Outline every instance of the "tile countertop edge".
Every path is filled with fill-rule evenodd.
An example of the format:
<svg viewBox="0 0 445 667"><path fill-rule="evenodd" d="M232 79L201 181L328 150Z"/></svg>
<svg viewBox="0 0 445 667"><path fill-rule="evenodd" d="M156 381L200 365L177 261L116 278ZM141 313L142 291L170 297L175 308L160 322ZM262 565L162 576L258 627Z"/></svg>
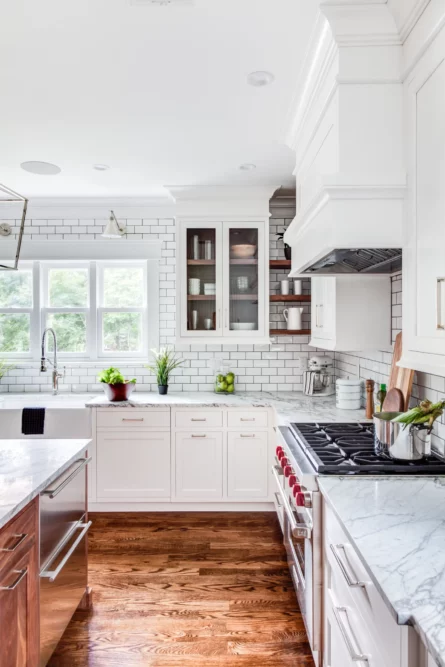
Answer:
<svg viewBox="0 0 445 667"><path fill-rule="evenodd" d="M361 563L375 586L393 617L398 625L411 625L417 632L423 643L435 660L436 664L440 667L445 667L445 653L438 654L438 648L429 637L414 613L407 612L403 613L396 609L380 583L356 542L345 524L339 511L330 495L331 490L325 487L323 482L334 479L331 477L327 478L319 477L319 488L324 498L340 523L345 533L354 547ZM357 483L357 478L337 477L335 479L344 483L350 482ZM384 478L386 479L368 477L368 481L375 480L389 483L396 478ZM415 479L423 479L419 477Z"/></svg>
<svg viewBox="0 0 445 667"><path fill-rule="evenodd" d="M2 507L0 503L0 530L23 509L31 502L46 488L67 468L77 459L82 452L88 448L92 441L91 439L74 439L79 446L71 456L70 456L49 475L40 481L31 491L25 492L25 495L14 505L3 513ZM67 439L51 439L51 441L56 442L59 440L65 440L73 444L73 440ZM7 475L0 471L0 478ZM30 443L35 443L35 440L29 440ZM8 440L0 440L0 444ZM40 440L36 442L41 443L45 441Z"/></svg>

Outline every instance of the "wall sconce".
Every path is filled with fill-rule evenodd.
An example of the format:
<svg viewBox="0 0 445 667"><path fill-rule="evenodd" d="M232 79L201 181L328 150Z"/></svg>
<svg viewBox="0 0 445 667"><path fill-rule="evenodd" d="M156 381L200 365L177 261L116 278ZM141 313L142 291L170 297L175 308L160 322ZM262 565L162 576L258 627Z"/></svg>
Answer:
<svg viewBox="0 0 445 667"><path fill-rule="evenodd" d="M23 208L19 233L17 241L16 253L13 267L0 264L0 270L17 270L20 254L25 224L28 203L28 199L20 195L4 185L0 184L0 204L22 203ZM0 223L0 236L4 237L10 235L12 230L8 223ZM2 198L2 194L6 194L6 198Z"/></svg>
<svg viewBox="0 0 445 667"><path fill-rule="evenodd" d="M110 213L110 217L108 222L106 225L102 235L103 238L111 238L109 239L122 238L126 233L125 227L121 227L118 222L113 211L111 209Z"/></svg>

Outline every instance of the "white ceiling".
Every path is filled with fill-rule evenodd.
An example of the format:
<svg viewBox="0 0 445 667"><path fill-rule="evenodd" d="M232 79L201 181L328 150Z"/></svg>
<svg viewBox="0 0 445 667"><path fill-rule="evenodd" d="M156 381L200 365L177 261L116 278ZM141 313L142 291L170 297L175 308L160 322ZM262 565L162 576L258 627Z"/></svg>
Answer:
<svg viewBox="0 0 445 667"><path fill-rule="evenodd" d="M0 181L27 196L138 196L163 195L165 184L291 185L294 156L283 143L288 113L316 11L316 0L195 0L195 7L162 7L132 6L129 0L13 0L2 5L0 33ZM26 174L18 165L33 159L59 164L63 172L55 177ZM247 74L260 69L273 72L277 80L270 86L257 89L246 84ZM111 170L99 173L91 168L94 163L110 164ZM243 172L238 169L242 163L256 163L256 171Z"/></svg>

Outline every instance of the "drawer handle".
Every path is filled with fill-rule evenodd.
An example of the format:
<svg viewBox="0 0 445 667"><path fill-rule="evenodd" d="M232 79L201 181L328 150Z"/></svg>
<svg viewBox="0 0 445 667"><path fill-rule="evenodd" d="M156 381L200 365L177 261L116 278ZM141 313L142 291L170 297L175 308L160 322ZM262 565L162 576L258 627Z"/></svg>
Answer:
<svg viewBox="0 0 445 667"><path fill-rule="evenodd" d="M9 586L0 586L0 590L6 590L10 591L15 589L20 583L27 574L27 569L23 569L25 570L14 570L13 572L18 574L18 576L14 582Z"/></svg>
<svg viewBox="0 0 445 667"><path fill-rule="evenodd" d="M194 438L205 438L207 437L206 434L192 434L191 437Z"/></svg>
<svg viewBox="0 0 445 667"><path fill-rule="evenodd" d="M257 436L254 434L240 434L241 438L254 438Z"/></svg>
<svg viewBox="0 0 445 667"><path fill-rule="evenodd" d="M331 543L330 547L336 561L339 566L342 573L349 587L358 588L366 588L366 583L361 581L355 580L357 581L352 580L346 568L337 551L338 550L342 550L346 555L346 547L342 544L338 544L335 546Z"/></svg>
<svg viewBox="0 0 445 667"><path fill-rule="evenodd" d="M353 643L348 634L346 627L343 622L341 618L340 613L344 613L347 619L348 619L347 609L344 607L333 607L333 612L339 627L341 633L349 653L352 661L357 662L363 662L369 664L368 656L360 652L358 654L355 650Z"/></svg>
<svg viewBox="0 0 445 667"><path fill-rule="evenodd" d="M257 419L255 418L241 418L240 421L245 422L253 422Z"/></svg>
<svg viewBox="0 0 445 667"><path fill-rule="evenodd" d="M47 495L51 500L58 495L74 478L92 459L92 456L84 459L79 459L80 464L76 470L70 475L57 487L53 490L49 489L44 490L40 495Z"/></svg>
<svg viewBox="0 0 445 667"><path fill-rule="evenodd" d="M445 323L443 319L443 289L445 282L445 278L437 278L437 330L445 330Z"/></svg>
<svg viewBox="0 0 445 667"><path fill-rule="evenodd" d="M191 421L194 422L205 422L208 420L205 418L192 418Z"/></svg>
<svg viewBox="0 0 445 667"><path fill-rule="evenodd" d="M143 422L144 420L144 418L122 418L122 421L125 422Z"/></svg>
<svg viewBox="0 0 445 667"><path fill-rule="evenodd" d="M80 534L70 548L55 570L52 571L48 569L43 570L40 574L40 578L48 578L52 583L56 579L73 553L88 531L92 524L92 520L85 524L80 524L76 527L82 529ZM51 565L60 552L60 549L58 549L49 565ZM62 546L65 544L66 540L62 541Z"/></svg>
<svg viewBox="0 0 445 667"><path fill-rule="evenodd" d="M17 550L17 549L24 541L27 538L28 534L15 534L17 535L13 535L13 537L18 538L14 545L10 547L0 548L0 551L5 552L13 552Z"/></svg>

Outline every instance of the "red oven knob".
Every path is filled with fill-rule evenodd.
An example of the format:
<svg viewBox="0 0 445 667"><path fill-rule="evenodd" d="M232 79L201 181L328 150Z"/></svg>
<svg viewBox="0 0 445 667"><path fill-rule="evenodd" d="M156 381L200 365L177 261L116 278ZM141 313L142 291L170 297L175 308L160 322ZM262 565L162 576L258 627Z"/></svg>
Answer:
<svg viewBox="0 0 445 667"><path fill-rule="evenodd" d="M297 479L295 474L291 474L289 477L289 487L291 487L292 488L295 484L296 486Z"/></svg>
<svg viewBox="0 0 445 667"><path fill-rule="evenodd" d="M284 469L289 463L288 459L284 456L280 460L282 468Z"/></svg>
<svg viewBox="0 0 445 667"><path fill-rule="evenodd" d="M294 471L291 465L286 465L284 469L284 474L287 479Z"/></svg>
<svg viewBox="0 0 445 667"><path fill-rule="evenodd" d="M297 494L301 493L302 488L300 484L295 483L293 486L293 495L295 499L297 495Z"/></svg>
<svg viewBox="0 0 445 667"><path fill-rule="evenodd" d="M283 449L281 446L278 446L276 449L276 455L279 460L283 454L284 454Z"/></svg>
<svg viewBox="0 0 445 667"><path fill-rule="evenodd" d="M310 508L312 504L311 502L311 498L309 493L297 492L295 499L296 501L296 505L300 507L308 507Z"/></svg>

